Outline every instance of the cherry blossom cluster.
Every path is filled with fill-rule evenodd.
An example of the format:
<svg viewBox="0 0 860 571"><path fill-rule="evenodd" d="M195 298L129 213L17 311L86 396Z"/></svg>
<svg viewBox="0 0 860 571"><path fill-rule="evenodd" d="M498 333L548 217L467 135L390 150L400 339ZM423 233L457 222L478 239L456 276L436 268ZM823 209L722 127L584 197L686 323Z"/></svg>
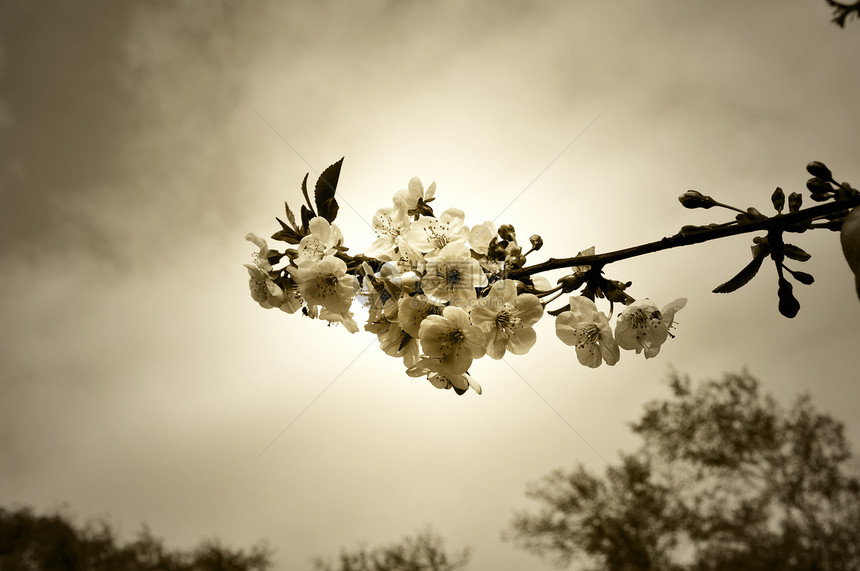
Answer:
<svg viewBox="0 0 860 571"><path fill-rule="evenodd" d="M251 233L246 237L259 248L248 267L251 295L263 308L275 308L338 324L354 334L360 329L352 310L353 302L365 307L368 317L363 329L378 336L380 348L388 355L402 359L409 377L426 377L433 386L464 394L470 387L480 394L482 388L469 373L473 361L485 355L499 360L507 353L525 355L536 343L535 325L546 312L556 317L556 335L566 344L574 347L578 361L591 368L618 363L621 348L654 357L671 334L675 314L687 301L681 298L659 309L651 300L636 301L623 291L627 285L604 279L599 268L580 266L553 287L546 278L523 272L527 255L543 247L540 236L530 236L528 251L517 240L514 227L486 221L468 228L463 210L449 208L437 216L431 207L436 191L435 182L426 188L417 177L394 195L391 206L378 209L371 224L377 238L361 255L348 255L342 232L333 222L338 209L334 194L340 167L340 161L322 173L315 189L315 210L307 191L306 178L302 188L307 204L302 206L300 224L286 205L288 222L280 221L282 229L272 237L296 246L282 252L268 248L267 241ZM581 289L578 295L569 295L569 305L547 312L546 305L566 293ZM614 301L622 301L626 307L618 313L614 330L609 323ZM598 310L595 299L605 297L610 304L610 316ZM593 254L593 247L579 255Z"/></svg>

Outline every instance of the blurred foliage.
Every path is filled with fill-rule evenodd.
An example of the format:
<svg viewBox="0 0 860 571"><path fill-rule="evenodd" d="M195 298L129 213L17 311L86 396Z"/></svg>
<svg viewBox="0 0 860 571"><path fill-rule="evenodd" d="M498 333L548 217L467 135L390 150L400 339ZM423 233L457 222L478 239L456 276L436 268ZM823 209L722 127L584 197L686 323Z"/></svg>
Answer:
<svg viewBox="0 0 860 571"><path fill-rule="evenodd" d="M319 558L314 561L314 571L456 571L465 568L471 556L468 549L450 555L445 551L444 542L433 530L424 530L412 537L405 537L400 542L385 546L369 549L363 546L353 550L342 550L335 561L325 560Z"/></svg>
<svg viewBox="0 0 860 571"><path fill-rule="evenodd" d="M263 544L254 545L247 554L244 550L232 550L216 540L205 540L188 552L168 550L161 541L144 528L132 542L120 542L109 524L102 520L79 526L74 523L72 516L60 512L49 515L37 515L27 508L12 510L0 508L0 570L5 571L247 571L265 571L271 568L271 551Z"/></svg>
<svg viewBox="0 0 860 571"><path fill-rule="evenodd" d="M858 1L851 3L840 2L836 0L824 0L833 10L833 17L832 22L840 27L844 27L847 20L860 17L860 1Z"/></svg>
<svg viewBox="0 0 860 571"><path fill-rule="evenodd" d="M860 482L846 469L851 453L840 422L815 410L808 395L800 396L788 410L760 390L758 381L746 373L725 375L721 380L705 382L693 390L688 379L673 374L670 383L672 398L647 404L640 420L631 427L644 441L635 453L621 456L619 465L608 465L602 478L581 466L571 471L557 470L529 487L526 495L540 503L539 512L518 512L504 536L526 550L566 567L576 560L588 569L693 571L764 570L835 570L860 569L860 545L855 538L860 527Z"/></svg>

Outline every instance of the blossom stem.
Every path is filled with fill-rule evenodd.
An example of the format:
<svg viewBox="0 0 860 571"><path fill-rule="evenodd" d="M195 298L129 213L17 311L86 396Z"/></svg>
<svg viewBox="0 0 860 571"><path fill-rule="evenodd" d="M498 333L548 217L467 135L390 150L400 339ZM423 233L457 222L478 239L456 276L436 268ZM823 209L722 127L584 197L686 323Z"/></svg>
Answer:
<svg viewBox="0 0 860 571"><path fill-rule="evenodd" d="M733 206L729 205L717 201L713 201L713 205L731 210L738 212L742 214L746 214L747 213L743 210Z"/></svg>
<svg viewBox="0 0 860 571"><path fill-rule="evenodd" d="M778 230L793 232L803 232L810 227L802 224L827 216L836 216L847 212L860 204L860 194L855 194L846 198L786 214L780 214L760 220L710 227L698 227L691 230L683 229L674 235L652 242L601 254L563 258L550 258L544 262L508 271L506 278L516 279L548 271L579 266L602 266L606 264L668 249L696 244L718 239L752 232Z"/></svg>
<svg viewBox="0 0 860 571"><path fill-rule="evenodd" d="M537 297L544 297L551 294L556 292L562 289L563 285L558 285L546 291L541 291L536 293Z"/></svg>
<svg viewBox="0 0 860 571"><path fill-rule="evenodd" d="M562 291L558 291L558 293L550 298L551 299L541 300L541 304L545 307L558 298L565 293Z"/></svg>

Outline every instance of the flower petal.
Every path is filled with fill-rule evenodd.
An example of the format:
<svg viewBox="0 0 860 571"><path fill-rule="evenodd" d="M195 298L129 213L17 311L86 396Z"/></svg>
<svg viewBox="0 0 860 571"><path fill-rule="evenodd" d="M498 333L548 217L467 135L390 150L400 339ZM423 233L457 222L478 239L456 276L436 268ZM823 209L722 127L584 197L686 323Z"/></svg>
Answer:
<svg viewBox="0 0 860 571"><path fill-rule="evenodd" d="M602 364L603 360L600 348L595 344L584 344L586 345L576 347L576 354L580 363L591 368L597 368Z"/></svg>
<svg viewBox="0 0 860 571"><path fill-rule="evenodd" d="M567 345L574 346L579 343L579 336L577 332L577 327L579 323L575 318L572 312L566 311L558 315L556 319L556 333L558 338Z"/></svg>
<svg viewBox="0 0 860 571"><path fill-rule="evenodd" d="M527 353L536 343L536 333L533 328L529 327L516 329L507 340L507 347L510 352L516 355L522 355Z"/></svg>
<svg viewBox="0 0 860 571"><path fill-rule="evenodd" d="M543 315L544 310L539 298L536 295L527 293L517 296L516 301L517 316L522 320L522 326L529 327L538 322Z"/></svg>

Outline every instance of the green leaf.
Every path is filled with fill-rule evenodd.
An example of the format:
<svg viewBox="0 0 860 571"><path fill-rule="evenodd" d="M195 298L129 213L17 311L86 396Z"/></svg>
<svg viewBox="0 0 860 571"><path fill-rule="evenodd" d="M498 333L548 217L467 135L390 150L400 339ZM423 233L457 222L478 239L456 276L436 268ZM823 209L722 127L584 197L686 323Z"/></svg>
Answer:
<svg viewBox="0 0 860 571"><path fill-rule="evenodd" d="M798 247L791 244L786 243L784 246L784 253L787 258L794 260L804 262L810 259L811 255L806 252L802 249Z"/></svg>
<svg viewBox="0 0 860 571"><path fill-rule="evenodd" d="M735 276L726 282L714 289L712 293L729 293L735 291L748 283L756 275L760 268L767 253L764 248L760 248L758 252L750 263L746 266Z"/></svg>
<svg viewBox="0 0 860 571"><path fill-rule="evenodd" d="M338 210L337 202L334 198L344 157L325 169L318 178L315 188L315 201L318 213L323 217L330 222L334 220Z"/></svg>

